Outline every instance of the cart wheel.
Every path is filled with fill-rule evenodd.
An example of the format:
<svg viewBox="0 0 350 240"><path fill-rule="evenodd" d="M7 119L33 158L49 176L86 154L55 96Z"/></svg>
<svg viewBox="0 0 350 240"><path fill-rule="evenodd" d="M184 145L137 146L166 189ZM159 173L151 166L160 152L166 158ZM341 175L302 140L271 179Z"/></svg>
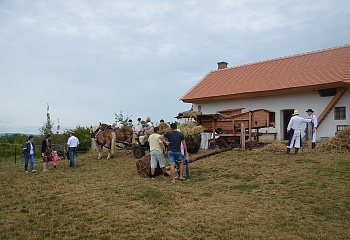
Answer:
<svg viewBox="0 0 350 240"><path fill-rule="evenodd" d="M188 153L197 153L199 150L199 144L197 143L192 144L194 145L188 146L187 145L187 149Z"/></svg>
<svg viewBox="0 0 350 240"><path fill-rule="evenodd" d="M134 156L139 159L140 158L144 156L145 155L145 151L143 147L139 145L135 145L137 146L134 146L133 151Z"/></svg>

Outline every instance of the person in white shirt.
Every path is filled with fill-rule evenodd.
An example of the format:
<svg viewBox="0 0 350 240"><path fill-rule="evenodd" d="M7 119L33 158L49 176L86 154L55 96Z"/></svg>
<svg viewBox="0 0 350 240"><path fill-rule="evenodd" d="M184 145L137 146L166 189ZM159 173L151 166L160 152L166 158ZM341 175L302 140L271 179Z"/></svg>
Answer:
<svg viewBox="0 0 350 240"><path fill-rule="evenodd" d="M76 154L76 150L79 145L79 141L77 137L74 134L74 132L70 132L70 138L68 139L67 146L67 150L70 162L70 167L76 167L75 159L74 159Z"/></svg>
<svg viewBox="0 0 350 240"><path fill-rule="evenodd" d="M286 152L285 154L289 154L292 147L294 146L295 148L295 154L297 154L299 149L301 145L301 129L302 123L311 122L311 119L305 119L299 116L298 110L295 109L292 117L291 118L287 127L287 132L289 132L290 136L289 135L289 140Z"/></svg>
<svg viewBox="0 0 350 240"><path fill-rule="evenodd" d="M306 111L308 115L308 119L311 119L312 133L312 149L314 149L316 145L316 130L318 125L317 118L313 113L315 112L311 109L309 109ZM308 141L309 138L308 133L308 124L306 125L305 134L306 141Z"/></svg>

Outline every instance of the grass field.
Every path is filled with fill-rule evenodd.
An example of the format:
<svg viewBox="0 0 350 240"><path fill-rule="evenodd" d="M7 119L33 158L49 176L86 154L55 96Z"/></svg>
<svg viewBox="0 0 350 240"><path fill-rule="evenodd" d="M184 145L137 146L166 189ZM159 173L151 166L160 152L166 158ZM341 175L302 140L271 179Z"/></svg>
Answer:
<svg viewBox="0 0 350 240"><path fill-rule="evenodd" d="M246 151L232 150L190 163L191 175L190 179L172 185L169 178L158 177L154 180L138 177L136 170L136 160L130 152L120 150L114 159L97 160L97 153L81 154L76 160L78 165L76 169L69 168L68 160L61 160L57 170L44 173L40 164L36 163L37 173L24 173L22 164L1 163L0 168L1 187L0 206L0 239L185 239L341 239L350 239L350 154L328 154L301 152L297 155L292 154L288 156L280 152L263 152L258 150ZM202 150L192 157L209 152Z"/></svg>

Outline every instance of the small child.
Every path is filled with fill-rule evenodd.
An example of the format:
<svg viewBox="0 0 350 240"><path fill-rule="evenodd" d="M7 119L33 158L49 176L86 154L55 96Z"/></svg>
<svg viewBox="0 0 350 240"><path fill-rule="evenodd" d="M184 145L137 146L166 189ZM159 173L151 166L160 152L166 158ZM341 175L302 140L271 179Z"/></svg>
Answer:
<svg viewBox="0 0 350 240"><path fill-rule="evenodd" d="M57 152L58 151L53 151L52 154L52 159L54 167L54 170L56 170L57 166L59 160L61 160L58 155Z"/></svg>

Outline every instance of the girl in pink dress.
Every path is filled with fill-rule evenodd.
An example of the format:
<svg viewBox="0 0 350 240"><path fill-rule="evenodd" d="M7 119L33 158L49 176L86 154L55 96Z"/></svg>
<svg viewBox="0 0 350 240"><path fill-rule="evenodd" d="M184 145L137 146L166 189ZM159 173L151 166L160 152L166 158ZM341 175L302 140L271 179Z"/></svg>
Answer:
<svg viewBox="0 0 350 240"><path fill-rule="evenodd" d="M57 165L59 160L61 160L58 155L57 152L58 151L53 151L52 154L52 159L55 171L57 167Z"/></svg>

